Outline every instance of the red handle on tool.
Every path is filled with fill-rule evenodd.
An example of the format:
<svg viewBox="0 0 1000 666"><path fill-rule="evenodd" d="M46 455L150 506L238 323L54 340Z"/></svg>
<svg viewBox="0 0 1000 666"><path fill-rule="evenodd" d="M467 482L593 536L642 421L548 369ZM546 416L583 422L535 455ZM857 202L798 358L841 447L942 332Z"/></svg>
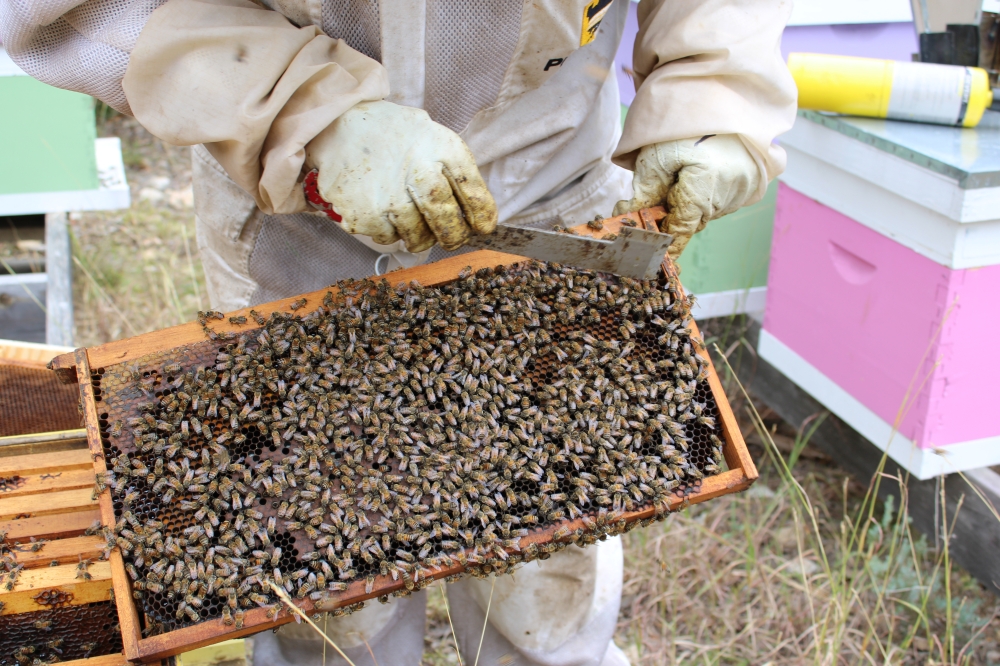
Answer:
<svg viewBox="0 0 1000 666"><path fill-rule="evenodd" d="M304 179L303 188L305 196L310 205L323 213L332 220L338 223L342 222L342 216L335 211L331 203L327 201L320 195L318 187L318 169L313 169L306 174Z"/></svg>

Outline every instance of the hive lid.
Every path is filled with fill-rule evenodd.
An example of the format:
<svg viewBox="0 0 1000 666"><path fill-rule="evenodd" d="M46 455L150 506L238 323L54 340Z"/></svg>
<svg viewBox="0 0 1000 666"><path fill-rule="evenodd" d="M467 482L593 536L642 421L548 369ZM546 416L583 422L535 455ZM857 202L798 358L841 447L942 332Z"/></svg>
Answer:
<svg viewBox="0 0 1000 666"><path fill-rule="evenodd" d="M892 120L833 115L809 110L799 110L799 117L811 121L953 180L961 190L1000 187L1000 113L987 111L977 128L962 128Z"/></svg>

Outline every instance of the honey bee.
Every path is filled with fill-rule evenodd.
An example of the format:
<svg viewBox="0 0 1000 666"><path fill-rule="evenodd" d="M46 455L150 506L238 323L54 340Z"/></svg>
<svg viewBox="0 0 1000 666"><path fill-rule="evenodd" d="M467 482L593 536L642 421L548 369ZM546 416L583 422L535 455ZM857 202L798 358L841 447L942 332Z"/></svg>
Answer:
<svg viewBox="0 0 1000 666"><path fill-rule="evenodd" d="M313 314L249 314L261 328L252 336L231 336L210 366L171 379L169 391L146 406L136 437L145 473L127 457L116 462L118 477L147 483L110 485L116 502L139 507L141 500L122 502L132 492L153 493L198 520L183 546L156 533L152 518L123 517L112 539L129 557L140 590L162 586L184 599L178 619L191 619L199 600L219 591L229 612L272 599L264 581L273 581L301 599L364 577L368 595L374 592L373 571L405 580L404 594L428 584L425 567L469 564L477 576L504 572L516 562L545 557L570 542L583 545L630 528L613 513L651 505L683 479L716 472L722 446L713 441L713 458L699 467L687 461L694 442L684 432L692 420L716 418L692 398L707 376L683 324L687 302L670 297L670 284L607 277L554 265L527 263L515 267L464 271L465 282L431 288L368 281L342 282ZM553 542L521 547L519 539L532 529L570 517L584 520L585 530L557 527ZM532 386L525 376L543 353L555 367L543 386ZM277 519L285 530L299 533L298 557L285 558ZM644 345L669 332L652 362ZM272 501L268 517L255 509L259 494ZM538 497L516 485L530 480L543 488ZM589 524L583 511L590 505L605 513ZM175 562L164 569L154 551ZM697 426L716 430L712 419ZM296 564L283 574L280 563Z"/></svg>

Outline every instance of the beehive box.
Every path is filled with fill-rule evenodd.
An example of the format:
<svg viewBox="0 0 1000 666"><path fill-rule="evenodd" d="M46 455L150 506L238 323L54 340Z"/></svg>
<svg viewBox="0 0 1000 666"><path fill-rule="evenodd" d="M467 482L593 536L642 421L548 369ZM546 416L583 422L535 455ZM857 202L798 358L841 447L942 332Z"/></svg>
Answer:
<svg viewBox="0 0 1000 666"><path fill-rule="evenodd" d="M21 664L15 656L20 648L35 646L26 663L54 661L77 666L124 666L128 663L123 655L117 609L110 595L111 579L109 563L96 561L102 555L103 539L86 533L100 517L94 492L94 469L79 411L79 388L60 384L44 364L66 348L0 340L0 532L5 533L0 550L6 557L0 571L0 665ZM87 569L90 580L77 577L79 562L84 559L95 560ZM9 564L24 565L8 591Z"/></svg>
<svg viewBox="0 0 1000 666"><path fill-rule="evenodd" d="M0 665L19 664L14 655L21 647L36 646L27 663L57 657L64 663L80 666L125 666L116 607L110 598L111 578L107 563L88 567L89 582L76 577L80 559L96 559L100 554L101 537L83 534L100 516L93 498L94 470L79 412L79 388L60 384L44 364L66 348L0 340L0 531L5 533L0 550L11 558L0 569ZM8 562L25 565L15 584L6 590Z"/></svg>
<svg viewBox="0 0 1000 666"><path fill-rule="evenodd" d="M1000 464L1000 423L991 415L1000 395L993 378L1000 370L1000 359L987 352L996 338L996 294L1000 286L1000 265L952 270L783 184L780 193L767 306L758 353L919 479Z"/></svg>
<svg viewBox="0 0 1000 666"><path fill-rule="evenodd" d="M100 536L84 534L100 516L94 495L94 467L83 429L45 433L44 428L79 425L78 397L74 399L43 365L55 352L51 348L0 342L0 435L0 497L0 559L0 666L54 661L81 666L125 666L117 610L110 596L112 583L109 563L98 561L104 544ZM77 577L82 559L94 560L87 568L88 580ZM12 583L10 573L11 566L23 566Z"/></svg>
<svg viewBox="0 0 1000 666"><path fill-rule="evenodd" d="M759 355L919 479L1000 464L1000 426L991 415L1000 394L994 382L1000 363L992 353L997 322L995 298L1000 282L1000 113L988 112L977 128L958 128L870 118L851 118L801 110L793 128L780 139L789 156L779 191L768 281L769 289L759 348Z"/></svg>
<svg viewBox="0 0 1000 666"><path fill-rule="evenodd" d="M32 78L14 64L0 44L0 155L18 157L0 161L0 215L19 215L70 211L119 209L129 207L130 196L121 155L121 141L117 138L96 138L94 100L88 95L55 88Z"/></svg>
<svg viewBox="0 0 1000 666"><path fill-rule="evenodd" d="M0 531L6 533L1 557L10 558L24 567L8 590L11 574L4 565L0 590L0 665L18 664L14 656L19 648L35 646L31 658L50 659L56 655L63 661L117 653L118 663L124 663L116 609L111 599L111 570L108 562L98 561L105 543L99 535L87 536L83 534L99 517L94 491L93 461L82 437L78 448L67 451L0 457ZM90 580L78 578L80 560L93 560L87 569ZM60 639L61 645L46 645Z"/></svg>
<svg viewBox="0 0 1000 666"><path fill-rule="evenodd" d="M45 366L53 356L70 350L65 348L0 339L0 437L45 433L83 428L79 405L79 390L75 387L62 384ZM46 450L51 450L52 436L42 436L39 441L46 442ZM35 451L22 447L18 453L30 453Z"/></svg>
<svg viewBox="0 0 1000 666"><path fill-rule="evenodd" d="M758 476L706 352L699 350L705 369L693 392L704 408L705 424L692 425L689 458L693 467L711 464L711 434L720 438L727 470L690 480L653 500L628 500L629 510L611 515L599 514L596 503L581 516L568 515L530 527L515 544L504 541L502 551L484 559L479 548L450 549L447 558L439 535L430 540L434 546L415 567L386 572L358 557L357 570L336 580L344 589L317 590L295 601L306 613L345 609L364 600L409 591L437 578L448 578L470 570L479 575L504 571L509 561L541 555L574 541L585 545L605 533L615 533L686 505L747 488ZM157 455L138 452L122 424L140 416L139 402L172 395L185 373L218 364L220 352L237 341L222 339L231 331L235 336L254 329L253 319L301 307L302 314L316 309L335 288L230 314L232 321L212 322L215 340L207 339L200 324L188 324L56 358L52 366L65 377L76 377L81 387L89 442L98 474L104 475L111 460L126 451L152 470ZM275 626L293 619L288 611L269 603L247 610L236 624L224 617L226 600L206 594L195 606L173 594L156 582L155 589L134 590L121 553L113 551L111 565L126 656L131 660L148 661ZM417 281L426 288L454 283L464 271L516 265L525 258L493 252L474 252L390 275L393 284ZM127 482L128 492L137 491L128 508L137 521L156 520L161 541L197 528L192 512L182 510L175 499L166 504L140 480ZM240 440L226 441L229 460L255 468L296 455L296 445L263 437L255 428L239 428ZM271 565L293 573L314 550L304 525L284 522L270 538ZM567 364L551 352L522 366L527 385L537 392L522 399L530 404ZM600 323L551 326L552 338L565 338L574 328L602 340L617 339L629 318L607 312ZM100 495L101 516L108 524L123 519L122 495L108 491ZM264 497L264 491L249 498L262 524L281 510L278 499ZM643 357L651 362L665 357L646 330L634 340ZM620 230L621 218L607 221L600 232L577 228L577 233L603 234ZM337 505L352 512L369 499L358 493ZM538 479L511 481L514 490L538 489ZM632 215L633 222L654 227L656 216ZM217 417L205 418L215 433L224 432ZM272 395L261 395L261 405L278 406ZM368 437L369 461L376 457L374 438ZM396 461L369 463L369 470L380 463L389 473ZM559 469L573 479L567 459ZM669 265L664 279L676 284ZM342 462L347 455L338 449L335 460ZM360 441L360 429L346 428ZM217 519L225 522L232 514L229 510ZM244 515L251 515L247 508L233 507ZM424 506L430 511L430 489Z"/></svg>
<svg viewBox="0 0 1000 666"><path fill-rule="evenodd" d="M768 267L778 183L773 181L762 200L716 220L692 238L678 262L681 279L686 290L698 297L693 314L698 321L714 317L727 317L744 313L761 313L764 309L766 300Z"/></svg>

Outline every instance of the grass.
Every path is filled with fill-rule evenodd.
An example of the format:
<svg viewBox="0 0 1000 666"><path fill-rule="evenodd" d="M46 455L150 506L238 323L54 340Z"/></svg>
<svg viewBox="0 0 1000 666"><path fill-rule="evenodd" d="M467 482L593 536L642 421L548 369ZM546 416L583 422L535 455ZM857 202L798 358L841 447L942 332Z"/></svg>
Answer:
<svg viewBox="0 0 1000 666"><path fill-rule="evenodd" d="M154 183L164 190L179 190L190 186L190 165L188 149L169 147L157 141L128 119L113 115L101 127L102 134L121 135L134 204L129 210L74 214L70 219L74 259L75 342L79 345L91 345L166 327L194 319L198 310L207 308L208 302L195 236L193 211L188 208L176 209L162 202L141 199L139 195Z"/></svg>
<svg viewBox="0 0 1000 666"><path fill-rule="evenodd" d="M808 441L826 416L822 413L792 427L749 400L732 381L729 392L762 477L750 491L687 508L652 527L625 535L625 587L616 640L636 666L675 664L733 665L868 664L1000 666L1000 622L996 618L997 598L951 561L948 537L933 543L911 529L905 505L877 501L873 484L855 482ZM191 320L208 303L194 236L193 211L168 207L163 201L138 201L138 193L149 187L180 190L191 184L188 151L161 145L129 120L113 116L102 125L102 133L122 136L135 205L127 211L73 215L77 344L90 345ZM459 664L440 584L429 589L425 666ZM714 338L722 351L715 364L722 370L722 355L736 365L751 352L735 319L717 323ZM900 479L877 477L877 483L900 483ZM948 513L945 534L954 524L954 514Z"/></svg>
<svg viewBox="0 0 1000 666"><path fill-rule="evenodd" d="M997 620L997 597L953 564L949 551L955 515L944 510L946 497L939 497L943 537L938 548L912 530L905 506L877 500L878 483L898 484L906 498L904 480L878 473L867 487L854 482L809 449L808 440L826 414L815 415L794 432L785 424L763 418L753 403L732 380L733 403L742 406L743 428L753 442L762 477L749 492L689 508L660 525L626 537L626 584L617 640L636 664L991 664L1000 663L1000 624ZM727 346L729 356L739 356L741 344ZM719 353L716 361L725 376L725 361Z"/></svg>

